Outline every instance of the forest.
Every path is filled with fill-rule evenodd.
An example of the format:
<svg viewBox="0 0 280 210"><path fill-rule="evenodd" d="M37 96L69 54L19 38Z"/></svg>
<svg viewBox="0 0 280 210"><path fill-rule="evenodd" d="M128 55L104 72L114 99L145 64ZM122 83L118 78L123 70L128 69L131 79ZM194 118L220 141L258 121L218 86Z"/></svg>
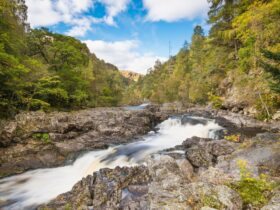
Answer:
<svg viewBox="0 0 280 210"><path fill-rule="evenodd" d="M30 29L27 20L27 6L8 0L0 0L0 71L0 117L10 117L15 115L21 110L28 110L32 111L41 110L49 111L54 110L70 110L88 107L107 106L117 106L121 99L122 93L128 81L123 77L116 67L97 58L94 54L90 53L86 45L80 41L72 37L54 33L45 28L35 29Z"/></svg>
<svg viewBox="0 0 280 210"><path fill-rule="evenodd" d="M47 111L56 110L69 110L102 106L118 106L124 104L138 104L147 101L159 103L179 101L185 104L211 104L213 108L249 107L258 119L268 119L279 109L280 103L280 35L280 0L252 0L236 1L208 0L211 6L208 15L208 23L211 27L207 34L199 24L194 29L191 42L185 42L178 54L171 57L165 62L156 61L154 67L149 69L147 75L143 76L136 82L123 77L117 67L97 58L87 47L84 43L72 37L54 33L45 28L30 29L27 20L27 6L8 0L1 0L0 5L0 75L0 117L12 117L21 110L43 110Z"/></svg>
<svg viewBox="0 0 280 210"><path fill-rule="evenodd" d="M180 101L186 104L190 103L203 105L211 103L214 108L225 108L231 106L251 107L255 112L257 117L261 119L267 119L280 107L280 38L279 34L280 30L280 0L249 0L239 1L229 0L225 1L219 0L209 0L211 7L208 16L208 22L211 26L210 33L206 35L201 26L197 25L194 29L191 42L185 43L179 53L164 63L157 61L153 68L149 69L148 74L126 90L126 98L128 103L138 103L144 100L147 100L159 103Z"/></svg>

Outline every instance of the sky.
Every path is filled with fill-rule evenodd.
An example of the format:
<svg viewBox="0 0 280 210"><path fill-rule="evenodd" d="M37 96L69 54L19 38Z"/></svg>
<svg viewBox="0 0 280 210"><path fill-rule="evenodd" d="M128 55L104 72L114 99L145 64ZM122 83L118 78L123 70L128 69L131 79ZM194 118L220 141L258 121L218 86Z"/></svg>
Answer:
<svg viewBox="0 0 280 210"><path fill-rule="evenodd" d="M209 27L206 23L209 6L206 0L25 0L28 7L28 20L33 28L46 27L54 32L76 37L87 45L91 52L96 54L99 58L115 65L121 70L129 70L144 74L146 73L147 69L153 66L156 60L164 61L168 60L170 48L171 50L171 55L175 55L183 45L185 41L190 42L194 26L198 24L203 26L206 31Z"/></svg>

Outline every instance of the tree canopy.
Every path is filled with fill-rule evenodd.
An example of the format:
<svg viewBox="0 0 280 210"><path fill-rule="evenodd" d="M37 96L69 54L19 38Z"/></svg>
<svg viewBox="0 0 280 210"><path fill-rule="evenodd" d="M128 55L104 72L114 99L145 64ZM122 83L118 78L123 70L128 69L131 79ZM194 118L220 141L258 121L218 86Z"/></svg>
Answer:
<svg viewBox="0 0 280 210"><path fill-rule="evenodd" d="M45 110L60 109L68 110L77 108L101 106L117 106L121 100L123 90L125 86L125 82L117 68L100 60L94 55L90 53L86 45L75 38L54 33L45 28L30 30L26 21L26 8L23 4L19 5L15 1L5 0L1 0L0 5L0 84L0 116L4 117L13 116L20 110L37 110L41 109Z"/></svg>
<svg viewBox="0 0 280 210"><path fill-rule="evenodd" d="M205 35L201 26L195 26L191 43L183 46L180 52L166 62L155 66L149 73L136 84L127 91L128 97L131 102L147 100L161 103L162 102L182 101L184 103L197 103L202 104L211 103L220 108L225 102L232 103L241 103L258 111L258 117L263 118L268 118L267 113L262 104L265 103L271 114L279 108L280 104L279 91L280 87L279 70L280 37L278 36L280 29L280 0L246 0L242 1L224 0L209 0L210 6L209 17L208 21L211 27L208 35Z"/></svg>

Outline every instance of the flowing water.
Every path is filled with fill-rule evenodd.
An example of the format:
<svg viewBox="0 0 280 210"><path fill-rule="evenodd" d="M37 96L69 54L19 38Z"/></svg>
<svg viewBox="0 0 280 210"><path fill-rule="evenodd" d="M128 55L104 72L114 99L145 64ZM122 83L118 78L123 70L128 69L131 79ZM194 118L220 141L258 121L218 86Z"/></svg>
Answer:
<svg viewBox="0 0 280 210"><path fill-rule="evenodd" d="M141 110L145 109L145 106L146 108L149 104L150 103L146 103L136 106L128 106L124 107L124 109L129 110Z"/></svg>
<svg viewBox="0 0 280 210"><path fill-rule="evenodd" d="M131 166L141 164L148 155L164 149L170 148L180 144L187 138L194 136L203 137L213 137L213 131L223 129L213 121L207 119L207 123L199 123L193 124L191 123L181 124L181 118L177 117L178 118L170 118L157 126L158 130L157 132L151 132L143 137L142 141L134 142L129 144L110 147L109 149L89 152L81 156L71 165L61 167L45 169L40 169L26 172L22 174L13 176L0 180L0 201L5 201L9 204L2 208L7 210L22 209L30 209L33 205L33 207L49 201L62 193L69 191L77 181L81 180L84 177L102 168L113 168L117 166Z"/></svg>

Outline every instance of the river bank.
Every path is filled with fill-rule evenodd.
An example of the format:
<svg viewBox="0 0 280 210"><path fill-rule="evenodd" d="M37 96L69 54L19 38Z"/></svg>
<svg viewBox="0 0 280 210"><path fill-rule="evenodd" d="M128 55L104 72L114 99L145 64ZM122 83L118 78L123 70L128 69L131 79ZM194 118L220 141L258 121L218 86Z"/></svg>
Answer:
<svg viewBox="0 0 280 210"><path fill-rule="evenodd" d="M185 140L182 144L168 150L147 157L144 165L129 167L117 167L113 169L105 168L84 178L73 187L71 191L60 195L49 203L41 206L39 210L53 209L58 210L67 209L137 209L141 210L156 209L185 210L185 209L216 210L226 209L233 210L253 209L270 210L276 210L280 208L279 174L280 170L280 155L279 134L272 135L267 133L259 134L253 138L247 139L240 143L223 140L215 140L195 137ZM247 178L242 177L243 169L249 174ZM244 163L244 168L239 165Z"/></svg>
<svg viewBox="0 0 280 210"><path fill-rule="evenodd" d="M241 114L231 112L222 110L216 110L204 107L194 107L186 108L180 105L173 103L174 104L154 105L147 105L138 107L114 108L103 108L91 109L73 112L56 112L47 114L43 112L27 112L17 115L15 119L1 123L0 132L0 150L1 154L0 161L0 177L21 173L28 170L49 167L54 167L69 163L77 158L77 156L83 152L98 149L105 149L110 145L127 143L135 140L145 134L154 129L155 125L161 122L171 116L198 116L213 119L231 134L241 133L245 135L254 135L261 132L268 131L277 131L280 127L280 122L262 122Z"/></svg>
<svg viewBox="0 0 280 210"><path fill-rule="evenodd" d="M2 130L2 139L6 137L5 145L2 144L2 152L9 151L13 156L1 157L2 163L0 169L8 171L13 175L19 167L23 171L37 168L54 167L64 165L69 160L73 161L77 159L72 165L69 161L66 166L52 169L40 169L5 179L0 181L3 188L0 193L0 197L5 198L1 205L13 210L13 205L23 205L29 209L34 208L59 194L70 190L74 183L87 175L87 178L75 185L70 192L59 196L41 209L65 209L68 205L69 209L120 209L161 209L163 200L167 200L166 207L173 210L177 205L183 209L188 206L185 202L202 188L211 194L207 189L214 186L211 180L217 176L224 180L230 177L233 182L241 178L235 161L247 155L246 161L255 160L254 165L255 176L259 175L259 168L262 163L268 169L268 175L279 172L279 124L274 122L264 123L243 115L220 110L215 110L199 107L176 110L167 109L162 106L151 105L139 110L134 108L129 110L121 108L91 109L72 113L26 113L17 117L15 121L10 121L6 128L14 128ZM215 189L223 189L235 199L239 199L238 203L222 203L231 210L230 205L243 206L241 198L229 189L220 186L226 183L219 183ZM185 194L184 202L175 201L182 191L193 185L198 185L191 194ZM178 182L171 188L176 191L166 197L161 195L170 191L169 187L162 189L158 187L174 182L174 177ZM37 184L43 182L47 184L46 191L39 192ZM162 178L169 170L177 172ZM62 156L61 160L56 156L57 152ZM44 134L48 134L49 139L44 139ZM172 117L155 127L160 122L168 118ZM80 152L93 151L83 155ZM198 179L205 184L196 183ZM127 144L127 145L114 146L112 145ZM191 138L198 135L200 138ZM47 158L43 155L48 152ZM119 166L131 166L122 168ZM225 193L218 191L214 193ZM172 199L168 200L170 195Z"/></svg>
<svg viewBox="0 0 280 210"><path fill-rule="evenodd" d="M33 112L23 113L16 116L15 120L7 121L0 129L0 177L21 173L28 170L40 168L60 166L76 158L82 152L98 149L104 149L113 144L122 144L137 140L137 138L152 130L155 125L165 119L167 116L159 115L148 110L125 110L122 108L98 108L96 109L91 109L74 112L56 112L48 114L41 112Z"/></svg>
<svg viewBox="0 0 280 210"><path fill-rule="evenodd" d="M247 209L276 210L280 208L280 193L279 189L280 179L280 137L278 123L274 122L265 123L239 114L196 107L176 113L181 116L181 122L192 125L207 125L206 119L212 119L228 131L226 133L216 132L212 139L196 137L186 139L183 143L171 148L157 152L145 158L143 165L131 167L117 167L113 169L102 169L83 179L74 186L71 191L60 195L47 204L42 206L38 209L62 209L66 207L70 209L145 209L197 209L204 210L227 209L236 210ZM200 116L194 118L190 116ZM215 131L225 131L219 129Z"/></svg>

